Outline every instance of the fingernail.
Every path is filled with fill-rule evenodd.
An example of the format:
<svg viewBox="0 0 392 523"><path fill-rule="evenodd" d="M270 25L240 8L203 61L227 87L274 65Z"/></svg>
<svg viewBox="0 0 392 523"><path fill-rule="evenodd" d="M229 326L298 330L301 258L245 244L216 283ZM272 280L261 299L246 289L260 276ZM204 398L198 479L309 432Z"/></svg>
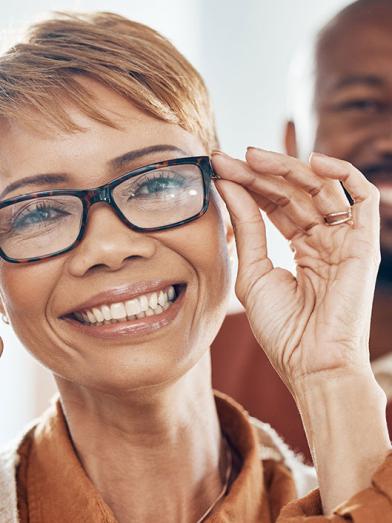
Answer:
<svg viewBox="0 0 392 523"><path fill-rule="evenodd" d="M328 156L322 153L316 152L311 152L309 156L309 162L314 158L328 158Z"/></svg>
<svg viewBox="0 0 392 523"><path fill-rule="evenodd" d="M313 160L320 161L325 164L328 165L335 163L336 163L336 159L322 153L314 152L312 152L309 157L309 162L312 162Z"/></svg>
<svg viewBox="0 0 392 523"><path fill-rule="evenodd" d="M346 169L343 166L341 161L335 158L329 156L322 153L312 152L309 158L309 163L312 163L315 159L321 168L323 166L336 174L345 173Z"/></svg>
<svg viewBox="0 0 392 523"><path fill-rule="evenodd" d="M223 156L227 156L224 152L218 149L214 149L213 151L212 149L211 156L216 156L218 155Z"/></svg>
<svg viewBox="0 0 392 523"><path fill-rule="evenodd" d="M265 150L259 147L253 146L249 146L248 145L247 150L252 150L261 151L261 152Z"/></svg>

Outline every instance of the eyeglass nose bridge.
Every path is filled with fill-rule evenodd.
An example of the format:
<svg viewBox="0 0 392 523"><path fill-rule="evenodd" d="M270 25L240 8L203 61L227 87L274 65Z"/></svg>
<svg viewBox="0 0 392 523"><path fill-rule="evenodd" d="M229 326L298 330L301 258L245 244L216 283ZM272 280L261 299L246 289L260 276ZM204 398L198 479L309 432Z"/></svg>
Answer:
<svg viewBox="0 0 392 523"><path fill-rule="evenodd" d="M117 216L122 221L127 225L132 228L132 226L129 221L125 219L120 210L119 210L112 197L110 187L106 185L91 190L87 190L83 195L84 205L84 212L82 232L81 234L84 235L84 228L87 222L91 206L96 203L104 203L108 205Z"/></svg>
<svg viewBox="0 0 392 523"><path fill-rule="evenodd" d="M112 206L112 201L110 192L109 187L105 186L104 187L100 187L96 189L88 191L85 196L85 199L89 207L94 204L100 202L104 202Z"/></svg>

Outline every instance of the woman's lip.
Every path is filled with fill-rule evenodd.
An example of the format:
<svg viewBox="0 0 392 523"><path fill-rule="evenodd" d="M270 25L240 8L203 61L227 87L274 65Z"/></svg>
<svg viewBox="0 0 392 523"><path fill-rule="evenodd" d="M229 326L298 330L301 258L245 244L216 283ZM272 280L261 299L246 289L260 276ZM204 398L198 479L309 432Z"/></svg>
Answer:
<svg viewBox="0 0 392 523"><path fill-rule="evenodd" d="M104 325L89 325L78 321L69 316L63 319L74 328L86 335L92 336L98 338L109 339L113 339L145 336L156 331L170 324L176 318L183 303L186 289L184 287L178 297L168 309L158 315L151 316L140 319Z"/></svg>
<svg viewBox="0 0 392 523"><path fill-rule="evenodd" d="M149 281L141 281L134 284L113 288L107 291L100 292L82 303L76 305L61 315L62 318L76 312L84 311L91 308L101 306L105 304L109 305L113 303L125 301L133 299L139 296L153 292L162 290L171 286L185 286L185 282L176 282L172 280L151 280Z"/></svg>

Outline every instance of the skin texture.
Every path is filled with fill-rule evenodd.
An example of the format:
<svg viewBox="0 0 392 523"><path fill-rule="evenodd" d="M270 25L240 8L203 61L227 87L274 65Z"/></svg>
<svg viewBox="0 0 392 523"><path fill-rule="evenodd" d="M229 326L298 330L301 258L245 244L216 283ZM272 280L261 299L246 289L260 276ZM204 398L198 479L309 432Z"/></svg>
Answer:
<svg viewBox="0 0 392 523"><path fill-rule="evenodd" d="M286 149L288 154L296 156L298 150L304 150L303 143L313 143L313 150L349 161L380 189L381 239L382 260L379 271L374 307L371 340L372 359L389 353L392 328L386 311L392 309L391 293L392 279L392 75L392 43L390 37L392 26L392 7L389 1L363 1L353 5L336 17L321 33L315 55L316 67L314 101L315 135L310 137L297 132L311 127L289 122L286 129ZM309 115L309 111L304 110L303 115Z"/></svg>
<svg viewBox="0 0 392 523"><path fill-rule="evenodd" d="M229 286L229 270L227 258L227 239L231 236L214 201L216 193L208 212L200 219L185 227L148 235L137 233L126 227L106 205L95 205L90 214L87 233L82 243L73 251L43 263L20 265L1 263L0 280L2 303L16 334L34 356L54 373L61 395L72 437L84 467L120 521L129 521L130 513L139 521L172 521L196 520L214 500L221 488L221 437L210 384L210 365L207 351L224 317ZM162 143L181 147L189 156L206 154L198 139L177 126L167 124L143 113L121 98L97 84L89 84L100 104L122 129L116 130L92 121L70 108L74 120L85 128L85 132L69 135L56 131L47 135L16 123L3 126L0 139L1 191L8 183L36 173L60 172L68 175L70 181L58 187L87 188L97 186L138 166L182 155L174 152L156 153L124 167L121 172L111 172L107 167L107 161L128 151ZM62 314L98 293L122 285L156 278L187 282L186 298L180 313L172 324L156 333L137 338L107 341L80 334L61 319ZM39 185L13 191L10 196L45 188ZM183 462L195 465L184 468ZM136 500L144 500L139 507ZM130 489L135 495L129 498Z"/></svg>
<svg viewBox="0 0 392 523"><path fill-rule="evenodd" d="M217 207L217 195L205 216L185 227L152 234L133 233L105 205L96 205L90 215L86 237L75 250L43 263L17 266L1 262L0 285L2 304L16 333L30 352L55 374L73 443L83 466L120 523L132 520L142 523L196 521L220 492L226 464L210 382L209 346L225 315L230 280L227 251L232 231ZM250 149L244 162L216 152L212 158L214 169L223 179L215 183L227 206L234 231L239 260L236 292L246 309L252 329L271 362L293 394L301 411L318 474L325 513L371 483L372 474L390 449L385 419L385 397L374 381L369 363L368 340L372 298L379 260L378 217L379 192L350 163L315 155L309 165L283 155ZM48 136L14 122L0 133L1 184L38 172L67 172L70 187L94 187L121 173L108 173L107 161L129 150L169 141L192 155L204 153L198 139L178 127L151 118L100 85L89 84L100 105L123 127L116 130L89 120L74 111L73 116L86 130L69 136L58 132ZM170 325L140 339L120 337L109 344L72 329L60 316L96 293L125 283L159 277L188 283L180 313ZM294 249L298 276L274 267L268 257L264 223L258 208L263 208ZM353 222L331 228L324 223L323 214L348 203L337 180L342 181L355 201ZM370 438L359 446L357 438L364 430ZM341 404L341 395L352 400ZM356 281L367 282L358 289ZM146 163L159 158L144 158Z"/></svg>

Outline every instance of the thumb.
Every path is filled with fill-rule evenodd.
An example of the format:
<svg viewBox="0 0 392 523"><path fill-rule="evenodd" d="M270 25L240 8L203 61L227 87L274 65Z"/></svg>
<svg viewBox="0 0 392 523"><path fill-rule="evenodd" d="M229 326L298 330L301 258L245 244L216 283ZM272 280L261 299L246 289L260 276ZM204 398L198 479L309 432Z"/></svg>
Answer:
<svg viewBox="0 0 392 523"><path fill-rule="evenodd" d="M221 179L216 181L215 184L219 192L226 204L234 231L238 258L238 274L236 286L237 296L242 302L246 301L247 296L254 283L272 270L273 266L271 260L268 258L265 225L259 208L254 199L245 188L238 184L230 181Z"/></svg>

